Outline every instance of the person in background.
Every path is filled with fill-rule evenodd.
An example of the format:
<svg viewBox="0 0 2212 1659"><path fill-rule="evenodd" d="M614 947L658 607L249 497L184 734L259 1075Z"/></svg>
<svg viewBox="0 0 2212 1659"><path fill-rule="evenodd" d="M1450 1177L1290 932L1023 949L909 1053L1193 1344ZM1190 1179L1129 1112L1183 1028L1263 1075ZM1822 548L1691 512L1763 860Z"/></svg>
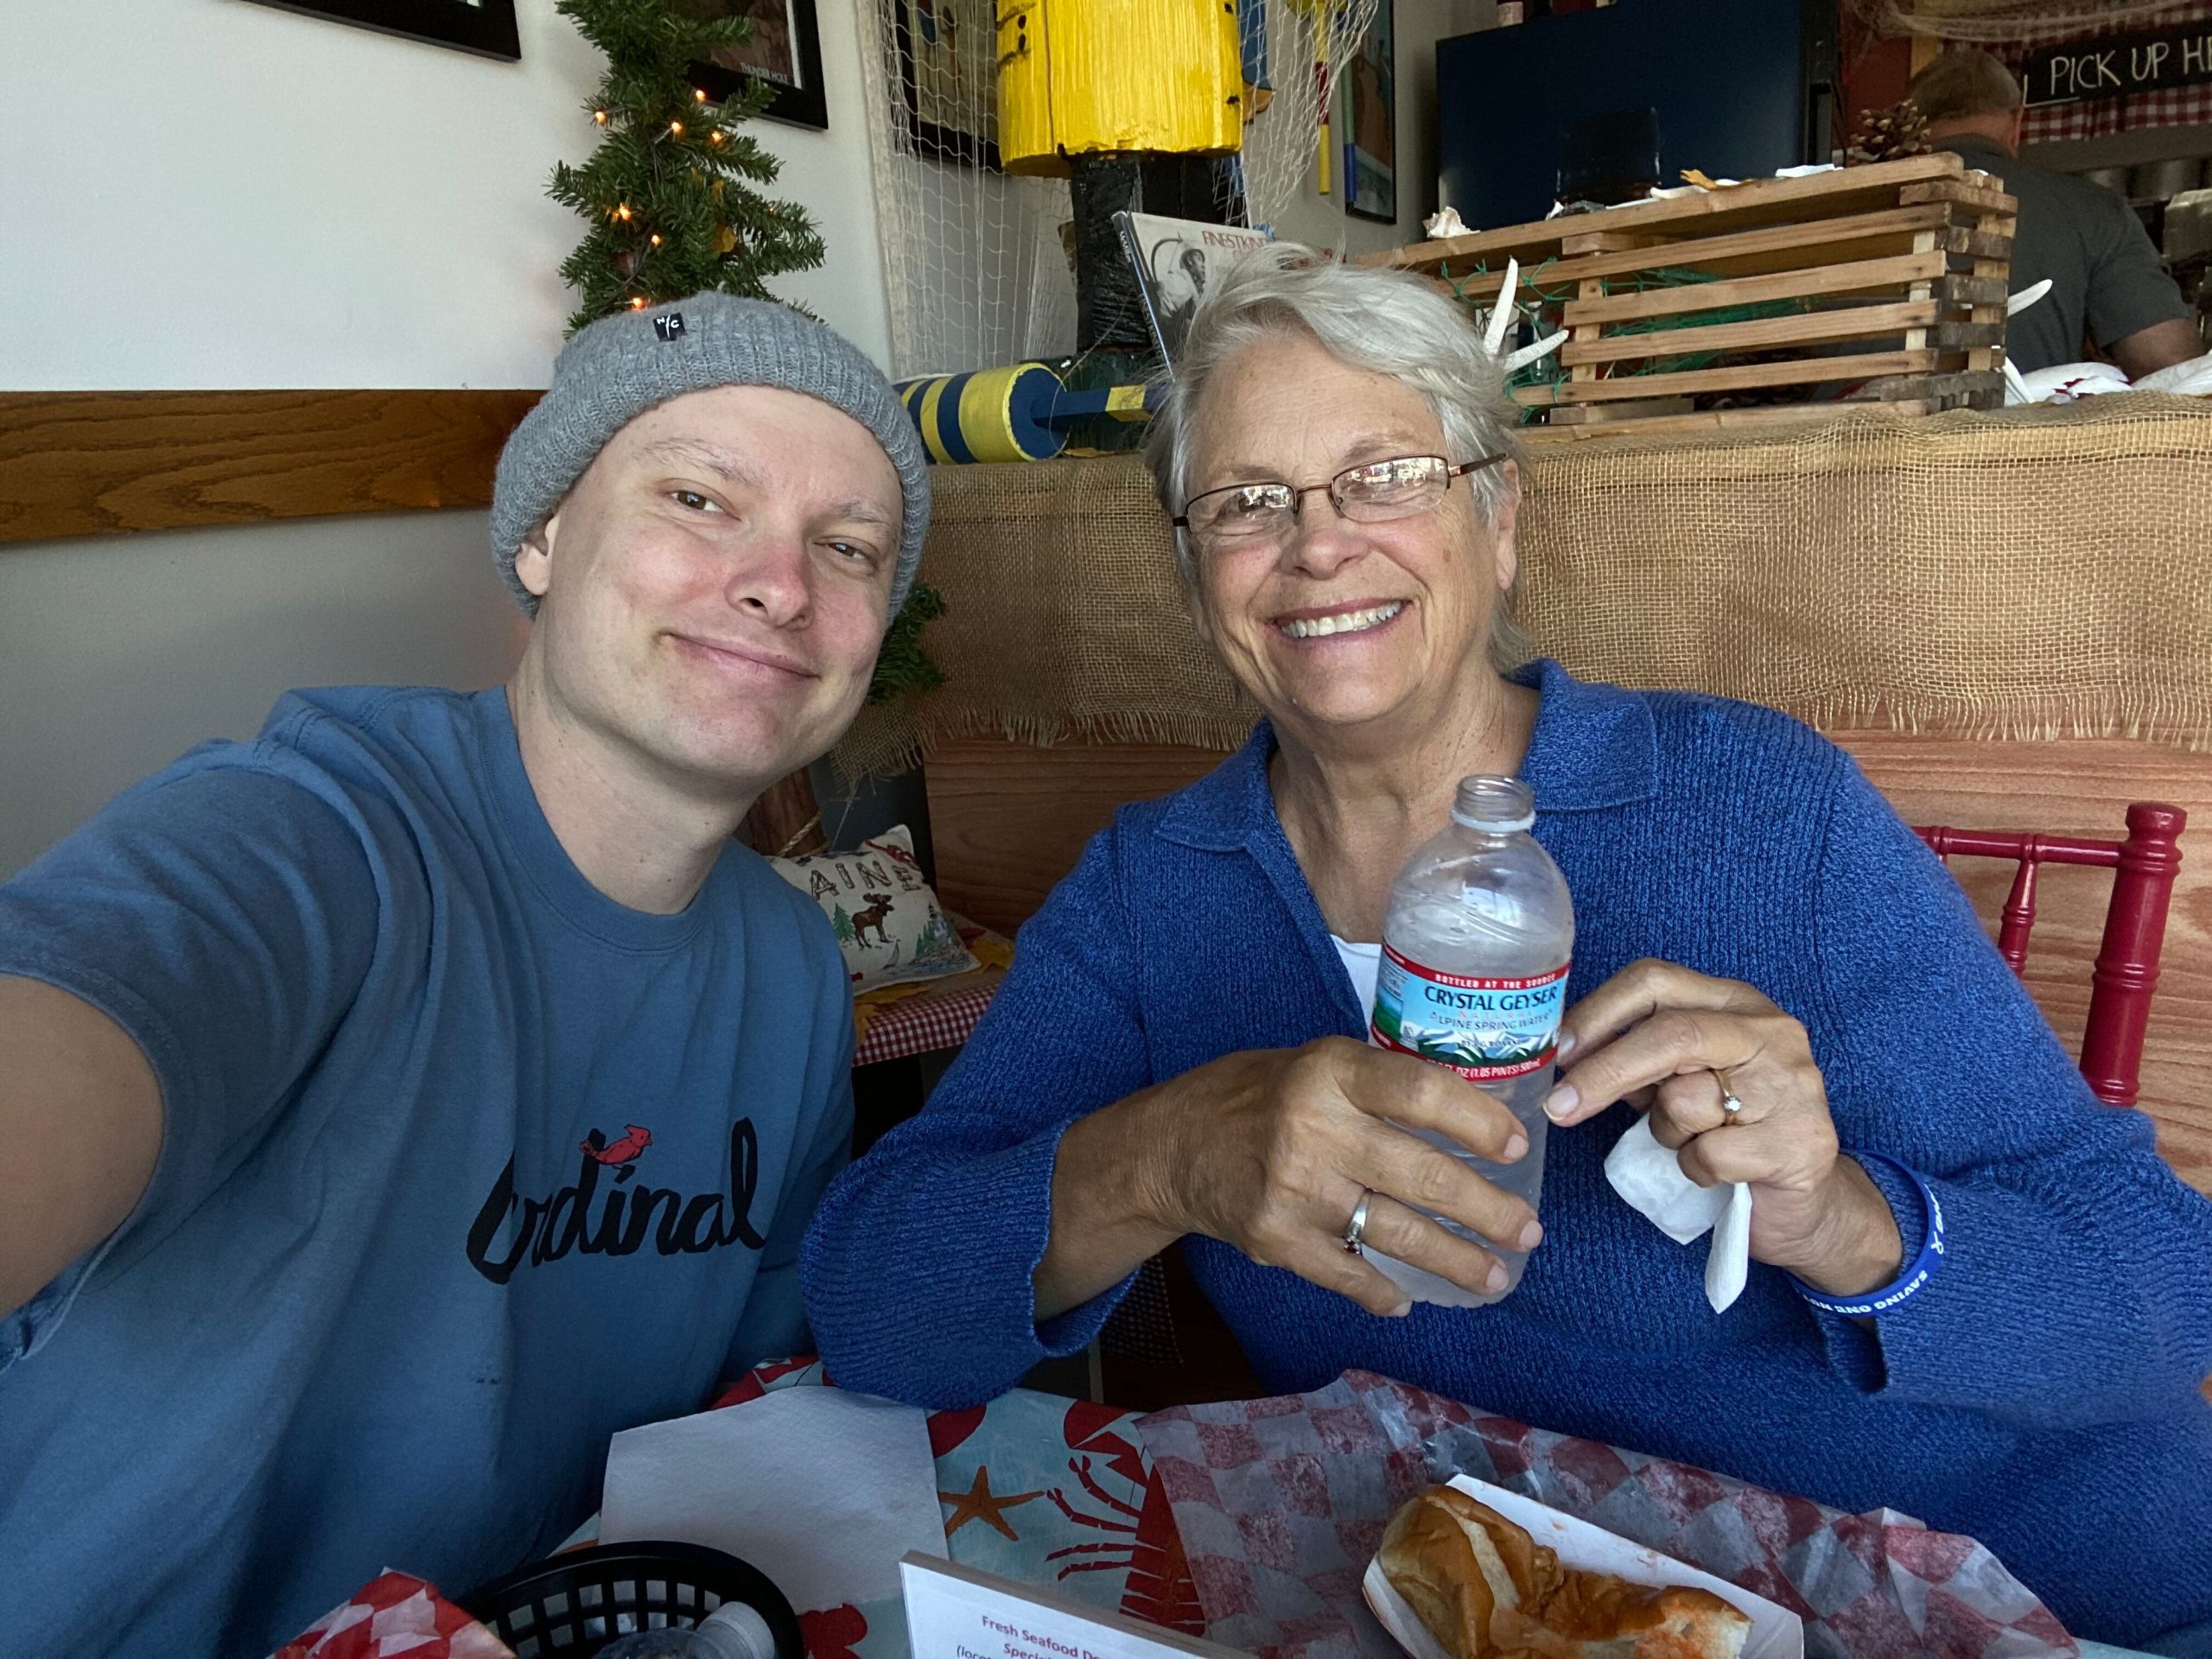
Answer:
<svg viewBox="0 0 2212 1659"><path fill-rule="evenodd" d="M700 1408L719 1380L806 1344L795 1255L817 1197L849 1154L853 1025L845 967L824 917L732 834L762 790L827 750L861 705L883 633L912 582L929 510L919 439L884 376L842 339L784 307L707 294L597 321L576 336L500 459L492 517L494 557L535 627L512 682L474 695L404 687L291 692L253 742L207 744L119 798L0 889L0 1555L10 1567L9 1654L264 1655L390 1564L458 1595L556 1544L594 1505L613 1432Z"/></svg>
<svg viewBox="0 0 2212 1659"><path fill-rule="evenodd" d="M2053 287L2044 299L2010 319L2007 356L2023 373L2081 359L2091 342L2134 380L2203 353L2194 316L2133 211L2114 194L2087 181L2035 167L2017 159L2025 110L2023 91L2011 72L1991 54L1975 49L1947 50L1910 82L1908 95L1926 117L1930 144L1959 154L1969 167L1995 175L2018 202L2009 283L2015 293L2048 277Z"/></svg>

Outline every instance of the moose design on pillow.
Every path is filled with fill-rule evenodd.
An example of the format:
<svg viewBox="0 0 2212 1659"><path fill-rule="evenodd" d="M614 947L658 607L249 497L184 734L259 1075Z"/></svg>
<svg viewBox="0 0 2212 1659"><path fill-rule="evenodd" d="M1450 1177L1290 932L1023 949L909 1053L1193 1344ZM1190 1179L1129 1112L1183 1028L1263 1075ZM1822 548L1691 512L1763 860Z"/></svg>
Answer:
<svg viewBox="0 0 2212 1659"><path fill-rule="evenodd" d="M906 826L900 825L867 841L853 852L771 860L785 880L812 897L830 921L855 991L969 971L978 964L939 906L919 868Z"/></svg>
<svg viewBox="0 0 2212 1659"><path fill-rule="evenodd" d="M892 912L894 902L891 895L873 893L863 895L870 901L868 907L854 913L849 920L856 944L865 949L867 931L872 927L877 931L879 945L887 946L890 942L884 931L883 924Z"/></svg>

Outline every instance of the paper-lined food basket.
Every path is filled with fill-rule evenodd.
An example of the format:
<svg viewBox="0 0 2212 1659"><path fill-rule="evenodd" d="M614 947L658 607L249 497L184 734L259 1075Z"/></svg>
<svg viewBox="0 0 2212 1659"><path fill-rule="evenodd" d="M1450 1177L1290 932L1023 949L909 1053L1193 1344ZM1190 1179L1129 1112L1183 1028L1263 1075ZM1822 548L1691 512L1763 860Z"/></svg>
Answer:
<svg viewBox="0 0 2212 1659"><path fill-rule="evenodd" d="M1804 1631L1801 1618L1770 1601L1702 1571L1515 1492L1462 1475L1448 1483L1528 1531L1536 1544L1554 1549L1562 1567L1606 1572L1634 1584L1701 1588L1730 1603L1752 1620L1740 1659L1804 1659ZM1369 1562L1362 1583L1363 1597L1378 1621L1413 1659L1452 1659L1386 1578L1378 1555Z"/></svg>

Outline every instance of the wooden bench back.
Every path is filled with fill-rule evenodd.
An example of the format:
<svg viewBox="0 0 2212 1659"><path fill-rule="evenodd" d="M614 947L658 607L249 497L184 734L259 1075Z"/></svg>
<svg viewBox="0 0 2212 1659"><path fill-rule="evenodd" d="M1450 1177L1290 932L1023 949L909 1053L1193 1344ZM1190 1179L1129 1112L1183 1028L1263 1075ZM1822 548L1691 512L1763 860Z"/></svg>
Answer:
<svg viewBox="0 0 2212 1659"><path fill-rule="evenodd" d="M2166 800L2186 810L2204 840L2185 836L2141 1068L2139 1106L2156 1120L2161 1150L2188 1181L2212 1194L2212 757L2132 740L1988 741L1882 731L1834 732L1909 822L2096 837L2118 835L2131 801ZM1010 935L1037 907L1119 804L1179 789L1220 763L1215 752L1166 746L1072 745L1047 749L992 740L944 743L928 760L930 811L940 894L952 908ZM2079 1052L2112 877L2101 869L2053 868L2043 878L2035 945L2023 979L2070 1052ZM1968 859L1953 868L1993 927L2013 874L2004 863Z"/></svg>

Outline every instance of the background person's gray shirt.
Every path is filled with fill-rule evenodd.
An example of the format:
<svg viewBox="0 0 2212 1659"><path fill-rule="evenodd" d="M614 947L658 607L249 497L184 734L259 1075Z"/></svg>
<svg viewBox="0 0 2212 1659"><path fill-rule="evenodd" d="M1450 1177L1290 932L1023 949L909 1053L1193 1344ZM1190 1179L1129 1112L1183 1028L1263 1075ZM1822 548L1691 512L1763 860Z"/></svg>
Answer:
<svg viewBox="0 0 2212 1659"><path fill-rule="evenodd" d="M2082 358L2085 336L2101 347L2162 322L2194 316L2134 213L2120 197L2093 182L2024 163L1994 142L1963 135L1935 146L1960 154L1968 166L1996 175L2019 203L2009 285L2015 294L2046 277L2054 284L2048 296L2010 321L2007 356L2023 373Z"/></svg>

